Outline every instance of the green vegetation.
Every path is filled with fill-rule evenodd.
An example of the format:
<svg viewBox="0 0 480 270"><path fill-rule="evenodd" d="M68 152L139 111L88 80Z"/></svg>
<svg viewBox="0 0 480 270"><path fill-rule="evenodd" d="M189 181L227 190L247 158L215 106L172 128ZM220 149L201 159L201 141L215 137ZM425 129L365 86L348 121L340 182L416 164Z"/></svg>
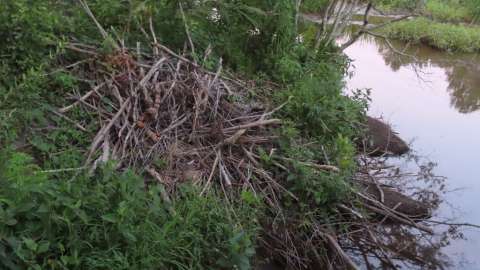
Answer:
<svg viewBox="0 0 480 270"><path fill-rule="evenodd" d="M21 153L3 153L1 161L0 189L0 268L5 269L234 269L249 269L251 259L254 253L254 241L257 229L255 208L242 201L236 202L234 211L222 206L219 197L212 193L200 198L192 187L182 187L172 205L165 205L161 199L161 191L159 186L146 187L142 178L130 172L117 173L106 167L93 178L81 177L71 181L53 182L34 164L29 156ZM173 214L169 212L170 207L176 210Z"/></svg>
<svg viewBox="0 0 480 270"><path fill-rule="evenodd" d="M423 18L419 18L413 20L396 23L382 30L385 32L388 37L406 41L411 41L426 44L439 49L451 51L466 52L476 52L480 51L480 27L476 26L468 27L436 22Z"/></svg>
<svg viewBox="0 0 480 270"><path fill-rule="evenodd" d="M78 0L56 1L5 0L0 11L0 108L0 232L0 269L252 269L259 258L255 251L261 250L293 267L328 257L328 248L319 230L342 232L347 229L334 225L340 216L333 205L352 199L350 179L356 170L354 142L360 135L366 107L365 99L345 97L342 92L349 62L328 40L313 50L315 30L296 23L296 6L292 0L228 0L214 1L88 0L91 11L108 32L102 36ZM237 163L262 164L260 171L275 182L275 188L253 177L226 190L222 179L211 179L176 181L166 191L163 184L154 182L142 166L116 169L117 162L110 161L91 172L84 167L86 153L100 127L97 115L78 106L62 116L56 109L72 103L72 95L89 91L96 80L85 79L78 61L87 61L92 69L110 69L109 65L94 65L118 52L114 45L124 44L127 53L138 47L145 55L152 54L150 32L155 32L159 42L208 70L215 72L220 63L228 77L245 79L250 98L278 110L273 114L283 122L274 129L264 129L274 139L263 149L234 149L252 154ZM385 31L390 37L427 43L442 49L476 52L480 46L479 29L432 22L424 18L392 25ZM457 21L464 17L464 9L455 12L432 0L427 6L437 20ZM303 1L300 10L307 12L321 10L329 1ZM79 44L97 48L93 60L86 58ZM390 3L391 7L413 9L412 1L398 0ZM211 166L202 170L221 171L221 164ZM301 43L297 29L306 29ZM165 168L166 161L159 160L159 169ZM219 150L228 141L221 139Z"/></svg>
<svg viewBox="0 0 480 270"><path fill-rule="evenodd" d="M428 45L443 50L465 52L475 52L479 50L480 32L480 28L475 24L479 18L480 10L480 2L477 0L429 0L425 1L423 6L419 6L420 1L414 0L382 0L378 3L380 8L389 12L396 12L415 11L424 15L423 16L407 21L398 22L388 27L385 31L388 37L398 39L405 41L411 41Z"/></svg>
<svg viewBox="0 0 480 270"><path fill-rule="evenodd" d="M464 4L452 1L448 2L443 1L439 0L431 0L426 2L425 10L426 14L430 16L433 20L441 22L451 22L455 23L464 22L471 22L473 18L473 14L469 8L468 4Z"/></svg>
<svg viewBox="0 0 480 270"><path fill-rule="evenodd" d="M236 191L229 195L216 185L208 195L199 196L198 188L187 185L177 186L170 206L161 199L162 187L155 184L145 185L142 168L131 168L124 172L115 172L113 164L99 169L91 176L82 170L61 170L65 168L82 168L86 151L98 127L94 116L87 114L79 107L71 111L68 120L54 113L57 108L70 104L69 95L74 92L84 92L91 87L89 83L78 79L74 71L63 68L79 60L78 53L67 48L71 41L102 45L106 53L112 50L111 40L104 40L93 23L76 1L52 1L6 0L0 11L0 142L1 149L0 173L0 269L251 269L255 251L262 242L258 237L261 224L277 225L279 213L277 209L267 207L262 197L245 190ZM289 221L288 233L295 232L295 239L282 247L283 251L302 248L296 256L308 258L313 250L322 250L322 245L309 243L316 224L326 223L334 217L331 205L349 197L349 180L355 169L353 140L359 135L358 124L362 121L365 103L342 96L343 80L348 63L330 44L314 52L308 43L296 43L295 8L291 0L269 1L260 0L226 1L183 1L186 19L196 51L191 57L207 68L213 69L221 56L225 70L263 85L272 80L276 86L266 93L253 91L252 96L264 95L277 105L288 102L277 114L285 123L278 131L277 151L273 154L258 150L262 160L283 186L281 206L286 209L283 221ZM123 40L127 46L135 47L137 42L150 44L140 29L150 29L149 18L154 18L153 25L160 42L181 53L187 39L184 22L176 1L144 1L90 0L90 8L112 38ZM332 164L340 168L340 172L320 171L310 165L318 163ZM310 0L302 10L310 10L320 8ZM208 47L213 53L207 60L202 58ZM86 131L79 130L71 121L80 123ZM289 194L293 194L300 201L293 201Z"/></svg>
<svg viewBox="0 0 480 270"><path fill-rule="evenodd" d="M382 10L389 12L395 12L405 10L413 10L417 8L418 6L418 1L416 0L380 0L376 1L377 8L378 7Z"/></svg>
<svg viewBox="0 0 480 270"><path fill-rule="evenodd" d="M478 0L428 0L424 1L412 0L378 0L377 5L380 9L391 13L409 11L417 10L424 14L424 16L428 17L436 21L442 22L461 23L469 23L478 18L480 6Z"/></svg>
<svg viewBox="0 0 480 270"><path fill-rule="evenodd" d="M472 16L474 20L474 22L479 22L480 20L480 1L478 0L471 0L467 2L466 5L469 9Z"/></svg>
<svg viewBox="0 0 480 270"><path fill-rule="evenodd" d="M307 0L303 1L301 8L302 11L307 13L312 12L312 13L317 12L323 7L327 5L328 4L328 0Z"/></svg>

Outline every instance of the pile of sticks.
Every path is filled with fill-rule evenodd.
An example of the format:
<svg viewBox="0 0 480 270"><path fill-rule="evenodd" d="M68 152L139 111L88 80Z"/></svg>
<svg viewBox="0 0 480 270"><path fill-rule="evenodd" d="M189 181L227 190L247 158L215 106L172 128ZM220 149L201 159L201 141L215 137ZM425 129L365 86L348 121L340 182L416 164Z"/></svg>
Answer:
<svg viewBox="0 0 480 270"><path fill-rule="evenodd" d="M132 50L121 46L109 55L102 55L99 49L93 46L71 43L68 48L93 57L84 63L89 63L84 72L90 81L95 81L91 90L78 96L74 103L59 110L63 115L76 106L81 106L91 114L97 115L99 127L89 149L86 164L92 171L100 164L112 159L117 161L118 168L130 167L144 169L159 181L168 186L172 186L175 182L188 180L208 186L216 179L220 180L223 188L237 185L253 187L252 178L273 182L268 172L262 169L254 150L260 145L270 144L274 137L268 128L280 124L280 120L271 118L273 111L268 111L250 98L247 90L242 82L224 77L221 72L221 61L219 61L217 72L209 72L196 63L154 41L149 54L142 52L139 47Z"/></svg>
<svg viewBox="0 0 480 270"><path fill-rule="evenodd" d="M186 56L177 54L157 42L155 36L148 54L138 47L132 50L121 45L110 54L102 54L98 47L71 42L68 47L89 57L78 62L86 81L93 82L92 89L77 96L74 103L60 109L58 113L65 115L78 105L98 119L96 134L88 151L85 165L92 171L99 165L110 160L115 160L118 168L137 168L146 172L172 192L178 182L189 181L201 186L204 192L214 183L226 190L233 187L247 188L255 194L262 192L267 203L276 210L282 207L278 194L287 193L295 198L270 171L263 168L258 149L274 150L276 138L271 130L282 123L279 119L272 119L272 114L282 106L269 111L249 96L249 90L244 83L224 76L220 60L216 72L210 72ZM326 257L315 255L320 265L343 265L347 269L358 269L357 264L365 265L369 269L374 269L376 264L396 270L401 264L435 268L441 262L424 260L425 253L433 250L433 256L439 258L441 243L433 243L434 233L432 226L426 225L424 219L417 220L399 211L401 205L390 206L386 204L386 196L383 191L384 184L378 180L392 179L396 182L406 178L434 177L423 173L407 175L397 172L396 167L387 165L380 159L361 159L354 183L360 188L353 190L354 199L337 205L337 220L330 224L312 224L313 232L307 239L296 239L295 232L286 227L284 232L269 236L280 248L276 252L282 255L288 264L299 269L305 268L310 263L302 253L317 249L319 245L325 245L330 254ZM335 172L339 171L337 167L310 163L303 163L319 170ZM378 189L379 196L375 197L361 188L367 185ZM436 201L438 197L423 192L426 202ZM167 193L163 198L169 201Z"/></svg>
<svg viewBox="0 0 480 270"><path fill-rule="evenodd" d="M150 20L150 35L142 29L148 40L152 41L148 50L142 50L139 42L136 48L125 47L121 41L114 43L111 53L105 53L102 47L77 43L68 43L67 48L88 57L68 67L78 69L76 73L84 76L84 80L91 83L91 89L76 96L75 102L58 110L56 114L72 122L83 131L88 130L66 116L74 107L80 107L96 119L96 130L87 154L85 167L92 172L101 164L114 159L117 169L134 168L146 172L172 193L177 183L187 181L202 186L202 194L214 184L219 185L225 192L232 187L251 190L255 194L261 192L266 201L275 211L277 224L264 232L266 240L260 245L282 258L293 269L305 269L310 265L327 266L331 269L359 269L360 264L369 269L398 269L403 264L407 267L412 265L435 269L445 262L437 260L446 237L435 243L433 227L423 218L417 219L402 212L401 203L393 206L387 203L384 189L386 185L378 180L392 179L397 182L404 178L433 179L434 184L442 185L433 175L422 173L410 175L400 174L395 166L389 166L380 159L360 159L352 193L354 199L337 204L335 219L326 224L314 219L303 234L298 229L306 226L293 214L291 219L284 215L279 197L285 193L298 201L294 194L287 190L272 172L263 168L258 148L274 153L276 137L271 130L282 123L279 119L272 119L272 114L283 106L270 110L249 96L251 90L241 81L223 76L221 58L215 72L210 72L187 56L178 54L158 42ZM439 204L437 194L424 190L416 197L434 208ZM300 162L317 170L339 173L339 169L335 166ZM84 1L79 1L107 41L111 39L95 18ZM361 188L366 186L376 188L379 196L372 196L372 192ZM326 247L327 254L318 254L321 246ZM282 170L289 171L283 164L273 163ZM162 192L163 199L169 202L169 193ZM194 47L186 28L192 51ZM469 224L452 224L460 226L476 226ZM453 225L443 222L432 222L436 224ZM203 59L210 57L207 49ZM281 158L282 161L291 162L290 158Z"/></svg>

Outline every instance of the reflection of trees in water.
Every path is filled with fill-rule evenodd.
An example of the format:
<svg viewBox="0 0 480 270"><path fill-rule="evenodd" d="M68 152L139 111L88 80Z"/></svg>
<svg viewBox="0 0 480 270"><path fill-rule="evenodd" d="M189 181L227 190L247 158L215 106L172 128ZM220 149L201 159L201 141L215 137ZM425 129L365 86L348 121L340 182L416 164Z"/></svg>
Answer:
<svg viewBox="0 0 480 270"><path fill-rule="evenodd" d="M372 219L367 227L359 226L358 230L351 230L348 238L349 242L344 244L360 264L368 266L367 269L446 269L452 267L453 261L443 252L443 248L449 245L452 239L462 238L462 233L454 226L449 226L447 222L438 221L439 217L434 214L432 219L416 219L417 223L425 225L432 221L430 227L434 230L433 234L422 229L400 224L396 220L380 216ZM375 179L375 183L393 188L422 204L428 205L432 212L436 212L441 203L447 190L445 184L446 178L437 176L434 172L437 165L413 153L409 153L402 162L385 158L359 158L359 167L363 168L356 174L355 179L363 183L369 179ZM434 226L436 220L443 225ZM407 203L405 200L398 203Z"/></svg>
<svg viewBox="0 0 480 270"><path fill-rule="evenodd" d="M398 258L395 258L397 263L404 266L405 269L413 269L417 268L424 269L444 269L451 265L446 255L442 252L442 248L449 245L449 241L451 236L445 233L435 237L429 237L425 235L420 235L407 228L398 226L392 226L386 229L392 237L389 247L398 249ZM409 261L401 260L401 258L408 258Z"/></svg>
<svg viewBox="0 0 480 270"><path fill-rule="evenodd" d="M452 104L462 113L467 113L475 111L480 108L480 70L479 65L472 65L466 66L459 66L455 68L446 68L446 72L449 79L449 91L452 97Z"/></svg>
<svg viewBox="0 0 480 270"><path fill-rule="evenodd" d="M349 251L358 259L360 265L370 264L369 269L445 269L453 266L446 254L442 252L443 248L449 245L452 236L447 233L443 233L439 235L431 236L419 233L408 227L392 224L383 226L382 230L375 231L376 240L382 244L381 250L378 245L365 242L361 243L358 242L354 244L357 248L353 248ZM360 240L369 236L355 235L351 238ZM359 258L365 258L368 256L367 262L363 261ZM386 255L381 253L386 251ZM382 256L388 256L388 258Z"/></svg>
<svg viewBox="0 0 480 270"><path fill-rule="evenodd" d="M383 57L386 64L391 67L393 71L398 71L400 67L407 66L412 66L417 73L421 78L421 69L431 66L440 67L444 69L449 83L448 91L451 97L451 105L455 107L460 113L469 113L480 109L480 56L472 54L468 55L462 54L451 54L439 51L426 46L413 46L409 47L405 43L395 42L391 42L395 47L401 50L407 46L405 53L416 56L412 57L402 56L395 52L381 39L369 37L367 41L375 42L378 48L379 52Z"/></svg>

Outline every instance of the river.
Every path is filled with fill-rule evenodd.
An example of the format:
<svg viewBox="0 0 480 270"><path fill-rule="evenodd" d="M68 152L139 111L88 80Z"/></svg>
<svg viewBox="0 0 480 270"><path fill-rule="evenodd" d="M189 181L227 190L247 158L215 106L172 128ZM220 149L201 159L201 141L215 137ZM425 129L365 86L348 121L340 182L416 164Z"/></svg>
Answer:
<svg viewBox="0 0 480 270"><path fill-rule="evenodd" d="M466 222L480 224L480 55L453 54L436 50L425 46L410 46L400 43L392 43L398 50L414 56L401 56L393 51L381 38L364 38L346 49L345 53L353 60L351 69L352 75L346 83L349 90L370 88L371 103L369 109L369 116L380 117L393 126L403 139L411 143L411 147L416 154L427 160L435 163L434 173L446 177L446 184L448 191L444 196L445 201L436 211L434 218L456 222ZM447 255L452 264L448 269L480 269L480 229L462 228L465 239L451 239L449 245L443 248L443 253ZM395 160L407 166L413 161L406 159Z"/></svg>

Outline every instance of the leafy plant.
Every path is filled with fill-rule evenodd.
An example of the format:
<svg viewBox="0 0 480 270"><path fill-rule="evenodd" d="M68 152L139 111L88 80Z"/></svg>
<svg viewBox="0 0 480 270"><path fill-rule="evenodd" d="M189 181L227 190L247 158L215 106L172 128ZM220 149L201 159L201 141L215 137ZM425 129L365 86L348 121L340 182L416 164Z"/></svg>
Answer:
<svg viewBox="0 0 480 270"><path fill-rule="evenodd" d="M329 63L320 61L311 68L314 70L307 70L302 79L290 86L288 90L279 94L282 100L289 99L285 111L285 116L295 122L303 133L325 142L336 138L339 133L349 137L356 135L355 127L361 120L362 107L356 102L341 94L343 87L343 71L339 67L338 63Z"/></svg>
<svg viewBox="0 0 480 270"><path fill-rule="evenodd" d="M253 241L256 231L256 216L253 205L239 202L234 214L228 207L224 207L213 193L201 198L193 187L183 187L173 202L174 214L169 214L167 205L161 199L159 186L145 187L142 178L130 172L119 174L107 167L94 179L83 176L70 181L53 182L33 164L30 157L22 153L8 154L3 153L0 182L4 188L0 191L0 268L5 269L199 269L226 268L250 269L250 258L254 255Z"/></svg>

